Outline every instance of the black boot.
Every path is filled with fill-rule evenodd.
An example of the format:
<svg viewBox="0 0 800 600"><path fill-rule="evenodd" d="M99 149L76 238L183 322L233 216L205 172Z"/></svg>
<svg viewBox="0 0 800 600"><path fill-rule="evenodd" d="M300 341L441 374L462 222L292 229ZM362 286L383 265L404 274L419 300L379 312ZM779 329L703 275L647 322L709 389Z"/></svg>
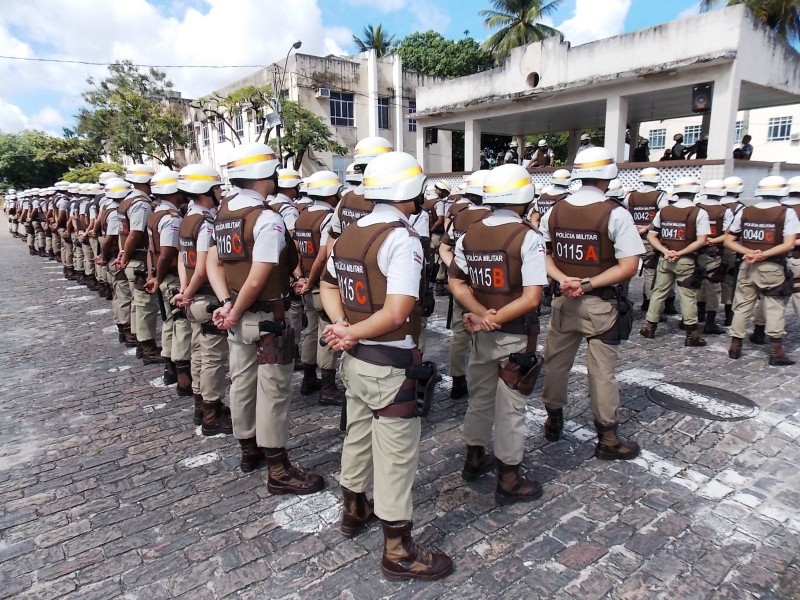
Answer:
<svg viewBox="0 0 800 600"><path fill-rule="evenodd" d="M563 408L553 408L545 407L548 415L544 425L544 434L546 439L551 442L557 441L561 438L563 427Z"/></svg>
<svg viewBox="0 0 800 600"><path fill-rule="evenodd" d="M319 404L329 406L341 406L344 401L345 396L343 391L336 385L335 377L336 373L335 369L322 369L321 388L319 394Z"/></svg>
<svg viewBox="0 0 800 600"><path fill-rule="evenodd" d="M645 313L649 310L650 300L647 298L643 298L643 300L641 306L641 310L645 312Z"/></svg>
<svg viewBox="0 0 800 600"><path fill-rule="evenodd" d="M183 397L193 396L192 384L191 367L189 360L183 360L175 362L176 379L177 385L176 389L178 396L185 396Z"/></svg>
<svg viewBox="0 0 800 600"><path fill-rule="evenodd" d="M148 340L144 340L140 341L140 344L142 352L142 360L145 365L154 364L163 362L163 357L161 356L160 351L156 344L155 340L152 339Z"/></svg>
<svg viewBox="0 0 800 600"><path fill-rule="evenodd" d="M239 439L239 441L242 451L240 462L240 469L245 473L251 472L263 466L265 458L264 455L264 450L257 445L256 438Z"/></svg>
<svg viewBox="0 0 800 600"><path fill-rule="evenodd" d="M450 398L455 399L460 399L468 395L468 390L466 376L455 376L451 379L453 380L450 396Z"/></svg>
<svg viewBox="0 0 800 600"><path fill-rule="evenodd" d="M725 308L725 316L724 325L729 327L732 323L732 321L734 314L732 309L732 305L726 303Z"/></svg>
<svg viewBox="0 0 800 600"><path fill-rule="evenodd" d="M640 329L639 334L648 339L654 339L658 324L647 321L645 325Z"/></svg>
<svg viewBox="0 0 800 600"><path fill-rule="evenodd" d="M699 323L704 323L706 319L706 310L707 302L697 302L698 320Z"/></svg>
<svg viewBox="0 0 800 600"><path fill-rule="evenodd" d="M665 304L664 313L662 314L669 315L675 315L679 314L675 306L675 297L667 298Z"/></svg>
<svg viewBox="0 0 800 600"><path fill-rule="evenodd" d="M490 471L494 463L494 457L489 454L487 455L483 446L474 446L468 445L466 457L464 466L462 470L462 478L466 481L470 481Z"/></svg>
<svg viewBox="0 0 800 600"><path fill-rule="evenodd" d="M203 406L204 402L202 394L194 394L194 409L193 424L197 426L198 425L202 425L203 421Z"/></svg>
<svg viewBox="0 0 800 600"><path fill-rule="evenodd" d="M118 329L118 342L122 344L124 344L126 340L126 329L124 325L119 325L118 323L117 327Z"/></svg>
<svg viewBox="0 0 800 600"><path fill-rule="evenodd" d="M320 390L321 386L321 382L317 377L316 364L303 364L304 375L300 390L301 395L306 396L310 395Z"/></svg>
<svg viewBox="0 0 800 600"><path fill-rule="evenodd" d="M162 378L165 385L171 385L177 383L178 379L175 363L171 359L164 357L164 369Z"/></svg>
<svg viewBox="0 0 800 600"><path fill-rule="evenodd" d="M712 311L707 311L706 316L705 323L703 331L705 334L712 335L718 335L725 334L726 330L717 325L716 320L716 312Z"/></svg>
<svg viewBox="0 0 800 600"><path fill-rule="evenodd" d="M687 347L703 347L707 345L706 339L701 338L697 329L697 325L685 325L686 332L685 345Z"/></svg>
<svg viewBox="0 0 800 600"><path fill-rule="evenodd" d="M752 334L748 338L753 344L758 345L766 345L767 342L765 330L765 325L754 325L754 330Z"/></svg>

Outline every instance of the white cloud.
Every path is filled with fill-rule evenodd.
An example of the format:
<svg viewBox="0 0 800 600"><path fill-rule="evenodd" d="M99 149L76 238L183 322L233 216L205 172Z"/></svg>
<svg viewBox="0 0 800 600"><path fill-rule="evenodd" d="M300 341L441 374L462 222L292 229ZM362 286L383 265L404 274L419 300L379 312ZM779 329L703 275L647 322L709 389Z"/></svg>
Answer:
<svg viewBox="0 0 800 600"><path fill-rule="evenodd" d="M698 15L700 12L700 8L701 2L697 2L691 6L690 6L679 13L676 18L679 19L687 17L692 16Z"/></svg>
<svg viewBox="0 0 800 600"><path fill-rule="evenodd" d="M0 98L0 132L9 133L18 133L27 127L28 120L19 107Z"/></svg>
<svg viewBox="0 0 800 600"><path fill-rule="evenodd" d="M50 106L46 106L30 117L28 126L31 128L42 130L52 133L56 132L60 133L61 128L68 124L68 120L62 115L60 111Z"/></svg>
<svg viewBox="0 0 800 600"><path fill-rule="evenodd" d="M437 7L429 0L413 0L411 4L410 9L416 17L416 29L419 31L433 30L443 34L449 26L451 21L450 15L443 10Z"/></svg>
<svg viewBox="0 0 800 600"><path fill-rule="evenodd" d="M374 0L347 0L350 5L357 6L367 6L372 10L379 11L382 13L388 13L395 12L404 8L407 4L407 0L381 0L377 2Z"/></svg>
<svg viewBox="0 0 800 600"><path fill-rule="evenodd" d="M574 16L567 20L557 27L572 45L577 45L620 34L624 31L624 23L631 6L631 0L577 0Z"/></svg>

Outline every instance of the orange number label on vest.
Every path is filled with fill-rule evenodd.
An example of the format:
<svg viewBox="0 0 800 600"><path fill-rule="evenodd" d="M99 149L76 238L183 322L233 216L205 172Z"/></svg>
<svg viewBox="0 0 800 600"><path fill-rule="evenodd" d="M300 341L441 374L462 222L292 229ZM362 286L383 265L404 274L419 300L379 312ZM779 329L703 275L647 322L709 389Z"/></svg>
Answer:
<svg viewBox="0 0 800 600"><path fill-rule="evenodd" d="M553 229L553 258L565 263L588 266L597 266L601 264L600 249L600 236L598 232L586 230Z"/></svg>
<svg viewBox="0 0 800 600"><path fill-rule="evenodd" d="M314 245L313 234L312 230L300 229L295 229L295 238L297 241L300 255L306 258L316 258L317 254L317 250Z"/></svg>
<svg viewBox="0 0 800 600"><path fill-rule="evenodd" d="M180 244L183 257L184 267L191 269L195 269L197 264L197 254L195 247L194 240L190 238L180 238Z"/></svg>
<svg viewBox="0 0 800 600"><path fill-rule="evenodd" d="M660 237L665 240L669 240L681 242L686 241L686 223L681 221L672 221L664 220L661 224L661 233Z"/></svg>
<svg viewBox="0 0 800 600"><path fill-rule="evenodd" d="M503 251L492 252L476 251L464 253L468 264L468 273L472 288L487 293L505 293L509 291L508 255Z"/></svg>
<svg viewBox="0 0 800 600"><path fill-rule="evenodd" d="M372 312L372 305L365 265L358 261L339 258L334 258L334 264L341 298L345 308L354 311L368 313Z"/></svg>
<svg viewBox="0 0 800 600"><path fill-rule="evenodd" d="M247 259L243 243L244 235L244 219L225 219L215 223L214 227L218 256L221 261L237 261Z"/></svg>
<svg viewBox="0 0 800 600"><path fill-rule="evenodd" d="M648 225L654 220L657 211L655 206L651 207L636 207L632 212L632 216L635 224L639 226Z"/></svg>
<svg viewBox="0 0 800 600"><path fill-rule="evenodd" d="M776 224L769 222L745 221L742 225L741 237L743 241L767 244L773 244L776 240Z"/></svg>

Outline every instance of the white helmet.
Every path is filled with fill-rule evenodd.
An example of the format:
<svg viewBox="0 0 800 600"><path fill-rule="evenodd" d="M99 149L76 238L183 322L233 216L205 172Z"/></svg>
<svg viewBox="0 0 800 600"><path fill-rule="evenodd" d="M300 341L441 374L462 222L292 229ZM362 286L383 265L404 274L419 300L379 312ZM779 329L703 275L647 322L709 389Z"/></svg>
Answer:
<svg viewBox="0 0 800 600"><path fill-rule="evenodd" d="M621 181L618 179L614 179L609 182L608 190L607 188L606 196L612 198L623 198L625 194Z"/></svg>
<svg viewBox="0 0 800 600"><path fill-rule="evenodd" d="M229 161L227 165L227 175L229 179L259 180L271 178L279 166L279 161L273 149L262 143L248 143L237 146L231 151Z"/></svg>
<svg viewBox="0 0 800 600"><path fill-rule="evenodd" d="M538 143L538 147L540 148L549 146L548 145L548 142L544 139L540 139Z"/></svg>
<svg viewBox="0 0 800 600"><path fill-rule="evenodd" d="M87 190L87 194L94 196L101 193L102 192L102 188L100 184L98 183L90 183L92 184L88 184Z"/></svg>
<svg viewBox="0 0 800 600"><path fill-rule="evenodd" d="M644 183L659 184L661 181L661 176L660 172L657 168L653 167L648 167L643 169L640 173L639 178L640 183Z"/></svg>
<svg viewBox="0 0 800 600"><path fill-rule="evenodd" d="M8 194L16 194L16 189L12 188L9 188L7 191Z"/></svg>
<svg viewBox="0 0 800 600"><path fill-rule="evenodd" d="M592 147L579 152L575 159L572 174L572 179L590 179L611 180L617 177L618 173L618 169L613 155L610 150L603 147Z"/></svg>
<svg viewBox="0 0 800 600"><path fill-rule="evenodd" d="M587 134L585 133L580 136L580 141L590 141L591 137Z"/></svg>
<svg viewBox="0 0 800 600"><path fill-rule="evenodd" d="M430 200L436 199L438 198L434 184L429 184L425 187L424 194L424 200Z"/></svg>
<svg viewBox="0 0 800 600"><path fill-rule="evenodd" d="M395 202L402 202L415 199L422 195L427 179L418 161L410 154L403 152L390 152L376 157L370 161L365 170L363 183L364 189L364 196L367 200Z"/></svg>
<svg viewBox="0 0 800 600"><path fill-rule="evenodd" d="M129 194L131 187L128 182L118 177L110 178L105 182L105 197L112 199L123 199Z"/></svg>
<svg viewBox="0 0 800 600"><path fill-rule="evenodd" d="M174 194L178 192L178 172L171 170L164 170L154 175L150 181L151 187L151 193L154 195L163 195Z"/></svg>
<svg viewBox="0 0 800 600"><path fill-rule="evenodd" d="M323 198L336 195L341 190L342 185L338 175L334 172L328 170L324 170L315 173L305 179L308 197L316 197Z"/></svg>
<svg viewBox="0 0 800 600"><path fill-rule="evenodd" d="M70 184L66 181L62 180L58 181L55 185L56 190L61 191L67 191Z"/></svg>
<svg viewBox="0 0 800 600"><path fill-rule="evenodd" d="M698 194L700 191L700 185L696 178L690 177L677 179L673 187L673 195L686 194Z"/></svg>
<svg viewBox="0 0 800 600"><path fill-rule="evenodd" d="M353 165L357 166L362 165L366 166L371 160L380 155L388 153L393 151L393 145L386 139L379 136L374 136L362 139L355 146Z"/></svg>
<svg viewBox="0 0 800 600"><path fill-rule="evenodd" d="M143 164L134 164L127 167L123 179L131 183L149 183L155 174L155 170L151 166Z"/></svg>
<svg viewBox="0 0 800 600"><path fill-rule="evenodd" d="M291 188L299 186L302 180L299 172L295 170L286 168L287 169L278 169L278 188Z"/></svg>
<svg viewBox="0 0 800 600"><path fill-rule="evenodd" d="M36 187L29 190L28 189L28 193L33 196L38 195L40 188Z"/></svg>
<svg viewBox="0 0 800 600"><path fill-rule="evenodd" d="M83 195L88 195L89 185L91 184L87 183L81 183L80 186L80 193Z"/></svg>
<svg viewBox="0 0 800 600"><path fill-rule="evenodd" d="M571 173L566 169L557 169L553 174L551 180L552 185L566 188L569 187L571 179Z"/></svg>
<svg viewBox="0 0 800 600"><path fill-rule="evenodd" d="M535 194L535 188L526 169L520 165L512 164L506 164L489 171L484 182L484 195L483 204L490 205L524 205L532 202Z"/></svg>
<svg viewBox="0 0 800 600"><path fill-rule="evenodd" d="M786 197L789 193L789 188L787 180L781 176L769 176L764 178L759 182L754 195L757 197Z"/></svg>
<svg viewBox="0 0 800 600"><path fill-rule="evenodd" d="M518 142L516 141L512 141L509 146L511 148L517 148L518 146Z"/></svg>
<svg viewBox="0 0 800 600"><path fill-rule="evenodd" d="M178 190L192 194L207 194L213 187L222 185L222 180L218 171L214 168L210 166L202 164L192 164L182 168L178 175L177 186Z"/></svg>
<svg viewBox="0 0 800 600"><path fill-rule="evenodd" d="M706 182L703 188L703 193L706 197L710 197L719 198L725 196L726 194L725 186L723 180L713 179Z"/></svg>
<svg viewBox="0 0 800 600"><path fill-rule="evenodd" d="M76 183L70 183L67 189L67 192L71 194L79 194L80 192L80 184Z"/></svg>
<svg viewBox="0 0 800 600"><path fill-rule="evenodd" d="M741 194L744 189L744 185L743 181L740 177L736 176L731 176L723 180L724 185L727 193L730 194Z"/></svg>
<svg viewBox="0 0 800 600"><path fill-rule="evenodd" d="M789 189L789 194L800 194L800 176L790 178L787 182ZM14 190L9 190L12 191Z"/></svg>
<svg viewBox="0 0 800 600"><path fill-rule="evenodd" d="M98 178L99 185L104 185L110 179L119 177L116 173L110 171L106 171L101 173Z"/></svg>
<svg viewBox="0 0 800 600"><path fill-rule="evenodd" d="M444 180L439 180L435 182L434 187L437 189L442 190L447 192L448 194L452 192L452 188L450 183Z"/></svg>
<svg viewBox="0 0 800 600"><path fill-rule="evenodd" d="M351 163L351 164L347 166L345 174L345 179L347 183L356 184L360 184L363 180L363 173L357 171L355 163Z"/></svg>
<svg viewBox="0 0 800 600"><path fill-rule="evenodd" d="M478 170L468 176L466 180L466 184L465 193L472 194L482 197L484 196L484 186L489 170Z"/></svg>

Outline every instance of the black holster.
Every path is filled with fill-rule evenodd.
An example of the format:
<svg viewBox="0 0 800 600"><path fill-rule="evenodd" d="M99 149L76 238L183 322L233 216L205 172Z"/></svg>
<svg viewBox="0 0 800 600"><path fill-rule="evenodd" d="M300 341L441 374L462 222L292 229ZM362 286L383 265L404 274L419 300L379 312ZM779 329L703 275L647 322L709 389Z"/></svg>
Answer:
<svg viewBox="0 0 800 600"><path fill-rule="evenodd" d="M633 328L633 304L622 294L622 285L607 288L614 291L614 296L611 298L602 298L615 303L618 313L617 319L614 325L605 332L587 339L591 340L598 340L608 345L618 345L623 341L628 340Z"/></svg>
<svg viewBox="0 0 800 600"><path fill-rule="evenodd" d="M677 285L684 288L697 290L701 288L703 282L706 278L706 269L696 263L692 275L687 278L677 282Z"/></svg>
<svg viewBox="0 0 800 600"><path fill-rule="evenodd" d="M784 281L781 285L763 291L765 296L784 298L788 298L792 295L795 284L794 276L784 262Z"/></svg>
<svg viewBox="0 0 800 600"><path fill-rule="evenodd" d="M427 416L431 407L435 385L438 380L438 370L436 364L430 360L413 364L406 368L406 377L398 391L392 403L385 407L373 412L374 418L389 417L408 419Z"/></svg>
<svg viewBox="0 0 800 600"><path fill-rule="evenodd" d="M213 325L213 322L207 322L200 325L201 329L201 333L204 335L225 335L225 332L224 332Z"/></svg>
<svg viewBox="0 0 800 600"><path fill-rule="evenodd" d="M139 291L145 291L144 287L147 280L147 271L143 269L136 269L133 271L134 277L134 287Z"/></svg>
<svg viewBox="0 0 800 600"><path fill-rule="evenodd" d="M423 317L426 318L430 317L433 313L435 309L435 300L434 296L430 292L429 286L425 283L425 289L421 304L421 312Z"/></svg>

